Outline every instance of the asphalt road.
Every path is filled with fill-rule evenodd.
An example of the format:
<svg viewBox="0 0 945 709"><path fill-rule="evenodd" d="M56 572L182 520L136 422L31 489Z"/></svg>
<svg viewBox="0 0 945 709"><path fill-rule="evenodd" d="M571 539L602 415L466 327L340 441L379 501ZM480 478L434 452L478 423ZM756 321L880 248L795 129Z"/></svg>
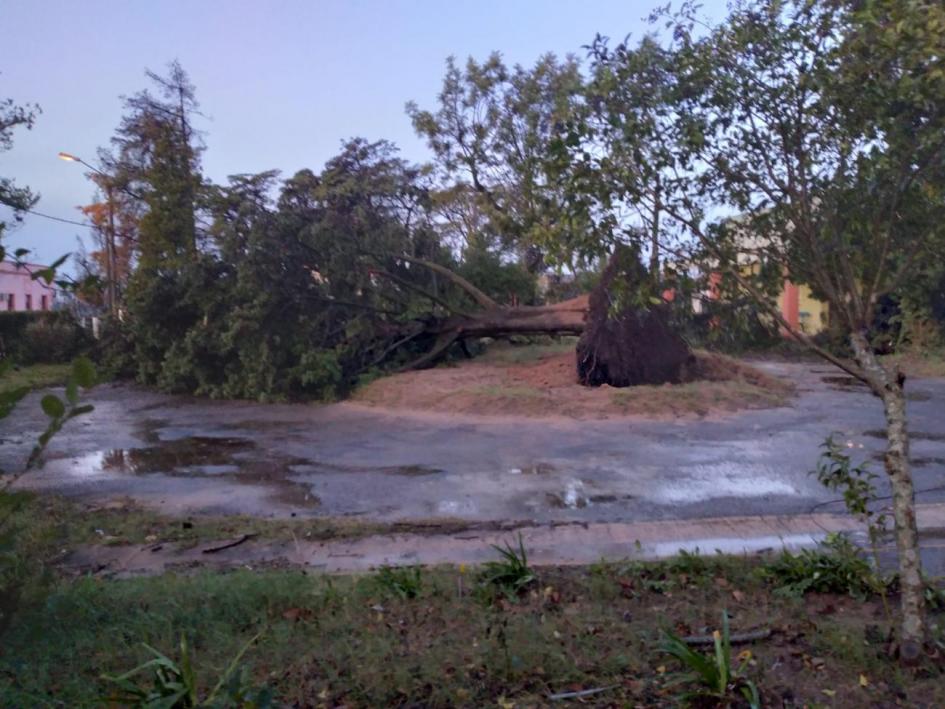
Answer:
<svg viewBox="0 0 945 709"><path fill-rule="evenodd" d="M857 459L870 460L883 495L882 463L871 458L883 449L881 403L864 390L837 379L839 373L819 364L768 362L758 366L794 380L799 392L788 406L699 419L573 421L565 411L551 412L548 420L483 419L435 414L394 414L352 405L271 405L169 396L126 385L102 385L88 396L96 411L69 423L50 446L45 465L20 479L24 486L100 502L113 498L130 498L173 514L239 513L273 517L316 515L353 515L376 519L456 518L479 521L564 522L622 522L842 511L842 505L810 475L825 436L833 431ZM915 480L921 502L945 502L945 380L911 380L907 385ZM21 465L44 424L36 395L30 396L0 427L0 468L11 472Z"/></svg>

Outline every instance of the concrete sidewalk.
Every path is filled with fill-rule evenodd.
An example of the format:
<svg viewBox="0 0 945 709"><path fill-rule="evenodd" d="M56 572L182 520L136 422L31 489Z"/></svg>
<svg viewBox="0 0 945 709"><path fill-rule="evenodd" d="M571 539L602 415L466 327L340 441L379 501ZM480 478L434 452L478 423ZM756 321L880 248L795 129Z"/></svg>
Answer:
<svg viewBox="0 0 945 709"><path fill-rule="evenodd" d="M446 535L398 534L317 542L305 540L285 541L247 540L220 551L206 552L227 542L223 540L185 549L173 544L83 547L72 554L64 564L68 571L121 577L195 568L230 568L286 565L330 572L362 572L384 565L478 564L497 558L492 544L517 543L519 533L533 565L581 565L606 560L655 559L671 556L682 550L712 554L718 551L737 554L814 546L830 532L847 532L863 543L866 529L850 515L825 514L725 517L707 519L527 526L513 530L493 531L473 530ZM918 522L923 534L923 555L928 575L945 574L945 503L918 505Z"/></svg>

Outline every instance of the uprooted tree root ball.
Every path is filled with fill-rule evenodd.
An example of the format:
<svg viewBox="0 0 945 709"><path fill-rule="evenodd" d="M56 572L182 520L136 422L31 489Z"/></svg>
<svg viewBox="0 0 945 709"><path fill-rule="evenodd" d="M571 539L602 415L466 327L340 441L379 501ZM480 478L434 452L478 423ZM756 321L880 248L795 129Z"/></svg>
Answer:
<svg viewBox="0 0 945 709"><path fill-rule="evenodd" d="M686 378L686 368L694 362L689 346L672 327L666 306L649 304L645 307L631 302L631 296L640 294L647 276L634 251L623 247L614 253L589 299L589 305L584 329L576 348L578 380L586 386L608 385L618 387L678 383Z"/></svg>

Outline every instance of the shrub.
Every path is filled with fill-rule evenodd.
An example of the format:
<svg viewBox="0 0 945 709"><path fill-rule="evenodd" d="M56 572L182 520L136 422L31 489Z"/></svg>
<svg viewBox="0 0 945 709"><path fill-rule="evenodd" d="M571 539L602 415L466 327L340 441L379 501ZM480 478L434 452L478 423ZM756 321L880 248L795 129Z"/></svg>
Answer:
<svg viewBox="0 0 945 709"><path fill-rule="evenodd" d="M64 363L88 350L92 344L91 336L75 319L72 314L64 311L54 312L16 312L0 314L0 357L8 357L20 364L47 363Z"/></svg>
<svg viewBox="0 0 945 709"><path fill-rule="evenodd" d="M88 349L92 343L89 334L71 317L65 315L52 317L42 317L28 324L23 331L23 337L17 349L17 359L23 363L62 363L70 360Z"/></svg>
<svg viewBox="0 0 945 709"><path fill-rule="evenodd" d="M760 570L762 577L774 584L779 592L788 595L803 595L809 592L847 594L855 598L864 599L885 589L886 582L874 569L858 548L847 538L838 534L831 534L815 549L803 550L797 554L785 551L775 559L765 564Z"/></svg>
<svg viewBox="0 0 945 709"><path fill-rule="evenodd" d="M152 659L121 675L102 675L104 679L115 686L115 691L105 700L134 708L149 709L160 707L164 709L264 709L273 706L273 694L266 686L255 686L247 672L238 665L242 657L256 639L255 637L246 644L232 661L209 694L201 698L199 690L199 682L192 655L183 636L180 645L181 662L176 662L164 654L145 644L145 648L153 655ZM148 678L143 686L135 681L140 675Z"/></svg>
<svg viewBox="0 0 945 709"><path fill-rule="evenodd" d="M399 568L384 566L378 572L375 578L378 588L403 600L417 599L423 589L421 569L415 566Z"/></svg>
<svg viewBox="0 0 945 709"><path fill-rule="evenodd" d="M134 345L130 329L122 322L115 319L106 319L103 324L99 339L96 343L93 354L97 363L103 379L127 379L134 378L136 371L136 363L134 357Z"/></svg>
<svg viewBox="0 0 945 709"><path fill-rule="evenodd" d="M527 556L521 535L519 535L517 549L508 543L503 547L492 545L501 556L500 560L488 562L483 566L480 578L480 587L483 600L494 600L496 592L511 600L516 598L522 594L537 581L537 577L528 564Z"/></svg>
<svg viewBox="0 0 945 709"><path fill-rule="evenodd" d="M732 664L730 632L727 612L723 611L722 618L722 630L713 632L714 652L708 657L690 648L685 640L668 631L661 647L662 651L675 657L691 672L685 679L700 684L701 688L684 696L685 700L706 700L715 706L730 706L735 698L741 696L752 709L760 709L761 705L760 695L756 685L745 677L745 670L752 654L746 651L738 656L739 666Z"/></svg>

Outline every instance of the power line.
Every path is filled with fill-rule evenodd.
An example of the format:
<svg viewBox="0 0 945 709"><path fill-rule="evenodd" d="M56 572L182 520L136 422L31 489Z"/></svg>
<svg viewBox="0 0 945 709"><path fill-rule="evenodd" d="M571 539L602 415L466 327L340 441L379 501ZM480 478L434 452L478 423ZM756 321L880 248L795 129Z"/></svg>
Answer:
<svg viewBox="0 0 945 709"><path fill-rule="evenodd" d="M48 219L64 223L90 228L94 228L93 224L86 222L80 222L50 215L36 211L27 209L25 210L19 210Z"/></svg>

